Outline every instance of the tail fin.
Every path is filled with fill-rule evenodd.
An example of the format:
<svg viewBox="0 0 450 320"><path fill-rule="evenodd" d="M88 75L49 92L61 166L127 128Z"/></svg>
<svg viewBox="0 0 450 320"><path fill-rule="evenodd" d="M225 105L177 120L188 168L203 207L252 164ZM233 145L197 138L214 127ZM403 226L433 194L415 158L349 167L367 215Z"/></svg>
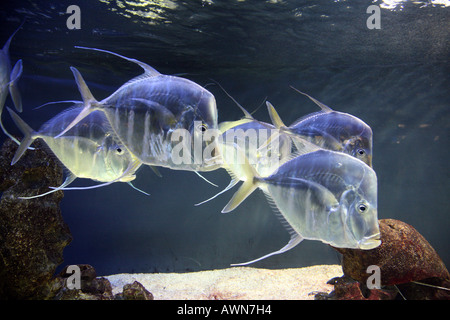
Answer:
<svg viewBox="0 0 450 320"><path fill-rule="evenodd" d="M11 165L13 165L21 158L23 154L28 148L35 139L35 137L33 137L34 131L31 127L30 127L13 111L8 107L7 106L8 111L10 114L14 122L22 132L24 135L24 137L21 142L17 151L12 160Z"/></svg>
<svg viewBox="0 0 450 320"><path fill-rule="evenodd" d="M70 67L73 73L80 93L84 104L83 108L76 118L58 135L54 138L60 137L72 128L83 119L91 113L97 109L95 107L99 105L97 101L93 96L83 78L79 71L75 67Z"/></svg>
<svg viewBox="0 0 450 320"><path fill-rule="evenodd" d="M18 60L13 69L10 76L9 89L9 91L15 107L18 112L22 112L23 108L22 107L22 101L20 93L18 87L17 83L23 71L22 60Z"/></svg>
<svg viewBox="0 0 450 320"><path fill-rule="evenodd" d="M243 171L245 175L245 181L233 196L226 206L223 208L222 213L226 213L230 212L240 205L250 194L258 188L259 182L259 175L253 167L249 164L248 160L245 156L245 154L240 154L244 159L243 164L241 164ZM238 152L245 152L236 145L235 146Z"/></svg>
<svg viewBox="0 0 450 320"><path fill-rule="evenodd" d="M5 134L6 135L16 143L19 145L20 145L20 141L18 140L8 132L4 126L2 121L1 119L3 107L4 106L0 105L0 126L2 130ZM1 101L0 103L1 105Z"/></svg>

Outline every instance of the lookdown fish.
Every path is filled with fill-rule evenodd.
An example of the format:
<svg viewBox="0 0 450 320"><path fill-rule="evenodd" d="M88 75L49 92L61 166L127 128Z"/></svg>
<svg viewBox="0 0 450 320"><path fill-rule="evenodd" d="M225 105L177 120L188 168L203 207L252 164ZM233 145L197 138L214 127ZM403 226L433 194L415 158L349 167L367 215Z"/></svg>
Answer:
<svg viewBox="0 0 450 320"><path fill-rule="evenodd" d="M249 264L276 254L280 254L294 247L304 239L318 240L335 247L365 249L371 249L377 247L381 242L377 214L377 178L375 172L363 162L347 154L328 150L322 149L298 156L280 166L276 173L267 177L261 177L247 161L243 166L246 177L245 181L227 205L222 212L231 212L255 190L259 188L263 191L268 200L279 213L279 217L291 235L289 243L279 250L254 260L239 265Z"/></svg>
<svg viewBox="0 0 450 320"><path fill-rule="evenodd" d="M221 134L217 142L217 151L215 155L220 158L221 168L225 169L231 177L231 180L227 187L212 197L195 205L200 205L213 199L232 188L240 181L245 180L245 176L242 170L241 163L245 160L239 156L243 155L249 162L260 176L266 176L274 172L279 166L290 158L291 152L291 139L286 135L282 135L278 134L278 130L273 125L254 119L252 115L222 88L226 93L244 113L244 117L240 120L223 122L219 124L219 131ZM238 152L238 149L243 150L243 152Z"/></svg>
<svg viewBox="0 0 450 320"><path fill-rule="evenodd" d="M135 63L143 68L144 73L124 84L110 96L101 101L97 101L91 93L78 70L71 67L84 103L82 111L57 137L61 136L92 111L98 110L104 113L116 134L129 151L133 154L144 164L167 167L171 169L197 171L204 171L215 170L217 166L205 166L203 158L193 160L194 151L188 157L188 161L181 161L174 159L175 149L182 141L175 137L175 133L184 132L190 140L189 147L193 149L195 143L200 143L203 151L210 142L203 140L203 132L209 129L217 129L217 110L215 98L211 93L199 85L190 80L175 76L163 75L145 63L104 50L99 49L78 47L84 49L94 50L111 54Z"/></svg>
<svg viewBox="0 0 450 320"><path fill-rule="evenodd" d="M1 117L5 102L9 92L13 101L15 107L17 111L22 112L22 102L20 93L18 89L17 83L22 73L23 68L22 63L22 59L17 61L13 69L11 66L9 51L10 44L14 36L17 32L22 26L22 24L10 37L5 44L0 52L0 125L4 133L14 141L18 144L20 143L17 139L7 132L2 122Z"/></svg>
<svg viewBox="0 0 450 320"><path fill-rule="evenodd" d="M345 113L336 111L310 96L292 87L291 88L306 96L321 108L321 111L307 115L299 119L289 126L284 124L273 106L270 102L266 103L268 108L269 114L274 125L282 131L292 137L294 144L296 144L297 137L308 140L322 148L335 151L343 152L361 160L372 167L372 130L367 124L355 116Z"/></svg>
<svg viewBox="0 0 450 320"><path fill-rule="evenodd" d="M42 139L68 172L66 178L60 187L50 187L54 190L42 194L28 197L19 197L24 200L38 197L60 190L72 190L89 189L107 185L116 182L126 182L136 190L146 193L134 187L130 181L135 180L135 173L141 165L140 161L131 154L114 134L104 114L99 111L94 111L84 118L75 126L58 139L53 137L63 130L80 113L81 107L64 110L40 127L39 131L33 131L15 112L8 108L9 112L15 123L25 136L12 160L11 166L16 163L35 139ZM78 187L66 188L77 178L86 178L105 183L87 187Z"/></svg>

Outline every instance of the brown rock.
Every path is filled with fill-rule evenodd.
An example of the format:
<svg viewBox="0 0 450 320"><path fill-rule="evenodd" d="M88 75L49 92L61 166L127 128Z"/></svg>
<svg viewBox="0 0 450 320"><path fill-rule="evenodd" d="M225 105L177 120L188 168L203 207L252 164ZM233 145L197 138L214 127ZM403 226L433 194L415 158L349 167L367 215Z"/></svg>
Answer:
<svg viewBox="0 0 450 320"><path fill-rule="evenodd" d="M128 284L124 285L123 289L122 298L125 300L153 300L154 298L152 294L148 291L145 288L142 284L136 281L135 280L132 284Z"/></svg>
<svg viewBox="0 0 450 320"><path fill-rule="evenodd" d="M327 295L321 295L314 298L317 300L392 300L396 297L397 293L396 289L391 287L380 289L375 289L369 290L365 285L354 280L349 277L344 275L345 276L334 278L326 283L334 285L334 291Z"/></svg>
<svg viewBox="0 0 450 320"><path fill-rule="evenodd" d="M380 246L371 250L365 250L334 248L338 251L343 254L343 271L345 276L348 276L362 284L366 284L367 278L373 274L366 272L367 268L372 265L380 267L380 276L381 286L386 286L406 284L401 287L405 291L416 292L416 295L409 295L408 298L417 299L440 299L449 297L448 291L430 288L426 288L417 289L417 285L414 285L415 289L408 289L409 283L413 281L428 283L440 286L448 287L450 276L446 267L436 252L420 233L411 226L403 222L392 219L384 219L379 221L382 242ZM442 291L437 294L437 290Z"/></svg>
<svg viewBox="0 0 450 320"><path fill-rule="evenodd" d="M392 219L384 219L379 221L382 242L380 246L371 250L365 250L334 248L343 254L343 273L364 284L371 274L365 272L370 265L375 265L379 267L381 272L381 285L390 285L406 283L413 281L417 281L429 278L438 278L449 279L450 277L445 265L430 244L426 241L424 237L411 226L403 222Z"/></svg>
<svg viewBox="0 0 450 320"><path fill-rule="evenodd" d="M83 264L78 266L80 270L80 289L75 289L69 288L67 284L68 278L72 276L75 273L66 271L69 266L66 266L54 280L55 284L54 289L55 294L54 299L59 300L110 300L114 299L112 292L112 287L108 279L102 277L98 278L95 270L91 265Z"/></svg>

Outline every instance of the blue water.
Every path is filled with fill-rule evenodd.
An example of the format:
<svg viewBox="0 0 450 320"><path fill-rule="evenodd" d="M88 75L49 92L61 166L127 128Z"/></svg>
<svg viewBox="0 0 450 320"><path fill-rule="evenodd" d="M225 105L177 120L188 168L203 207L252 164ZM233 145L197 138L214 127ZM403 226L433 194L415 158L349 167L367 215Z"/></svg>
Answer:
<svg viewBox="0 0 450 320"><path fill-rule="evenodd" d="M220 121L240 119L242 113L219 88L211 83L216 80L237 100L250 111L256 110L266 97L277 109L286 124L308 113L317 111L317 107L306 98L290 89L291 85L313 96L336 110L353 114L370 125L374 133L374 152L373 165L378 177L378 211L380 219L393 218L411 224L428 240L448 266L450 261L449 238L450 177L449 162L450 112L450 7L422 2L396 1L398 5L391 8L381 2L381 29L368 30L366 9L373 1L233 1L147 1L145 6L136 6L146 1L19 1L3 5L0 9L0 39L3 44L25 18L25 23L11 44L11 60L23 59L24 72L19 85L24 103L23 119L35 129L66 106L51 106L38 110L32 108L49 101L80 98L68 66L78 67L96 98L104 99L123 83L141 72L139 67L105 54L73 49L75 45L102 48L144 61L164 74L180 74L208 88L216 97ZM146 196L121 183L95 190L65 192L61 205L64 219L72 232L73 241L64 251L64 265L90 263L101 275L125 272L180 272L221 268L258 257L283 247L289 238L260 191L255 192L238 208L228 215L219 212L232 196L233 190L198 208L193 205L220 191L189 172L160 169L163 177L159 178L146 166L139 170L135 185L152 194ZM258 262L254 267L281 268L340 263L338 254L328 246L316 241L305 241L289 252ZM66 8L76 3L81 9L81 30L68 30ZM218 170L204 175L223 189L230 179L224 170ZM269 121L264 105L253 114L258 120ZM3 122L13 132L17 132L6 113ZM79 180L73 185L88 185L89 181ZM151 2L165 4L161 8Z"/></svg>

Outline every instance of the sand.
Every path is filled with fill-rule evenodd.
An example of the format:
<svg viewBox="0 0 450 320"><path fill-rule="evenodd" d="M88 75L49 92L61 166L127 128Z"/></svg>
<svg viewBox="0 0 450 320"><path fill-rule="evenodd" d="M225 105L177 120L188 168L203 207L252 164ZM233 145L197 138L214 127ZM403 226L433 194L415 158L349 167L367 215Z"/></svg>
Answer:
<svg viewBox="0 0 450 320"><path fill-rule="evenodd" d="M332 278L342 276L342 267L338 265L318 265L309 267L273 270L247 267L236 267L224 269L185 273L120 274L105 276L112 284L114 294L121 292L124 285L136 281L140 282L145 288L153 294L155 300L214 300L218 299L239 300L313 300L315 292L329 292L333 291L333 286L325 283Z"/></svg>

